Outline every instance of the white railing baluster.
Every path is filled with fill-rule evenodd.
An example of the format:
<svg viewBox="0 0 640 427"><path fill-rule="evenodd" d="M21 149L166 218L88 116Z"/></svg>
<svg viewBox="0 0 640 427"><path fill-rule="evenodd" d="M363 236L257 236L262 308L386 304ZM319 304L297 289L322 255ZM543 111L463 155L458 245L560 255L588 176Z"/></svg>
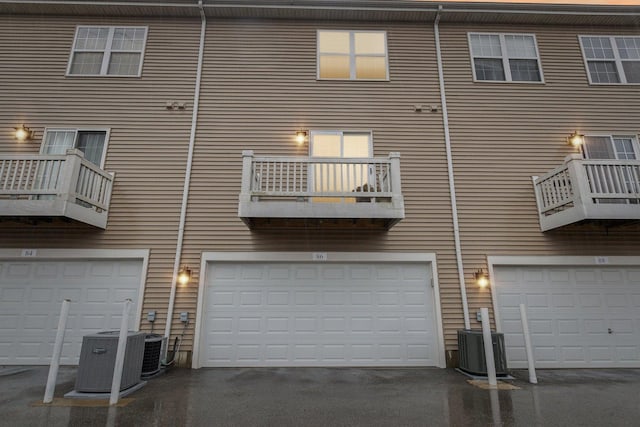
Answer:
<svg viewBox="0 0 640 427"><path fill-rule="evenodd" d="M22 188L24 185L24 178L25 166L25 162L21 162L20 173L18 180L18 188Z"/></svg>
<svg viewBox="0 0 640 427"><path fill-rule="evenodd" d="M18 164L17 163L13 170L13 174L12 176L10 188L13 190L16 188L16 184L17 172L19 168Z"/></svg>
<svg viewBox="0 0 640 427"><path fill-rule="evenodd" d="M297 180L297 162L294 162L293 165L293 183L292 181L293 188L293 192L296 192L297 190L297 184L296 186Z"/></svg>
<svg viewBox="0 0 640 427"><path fill-rule="evenodd" d="M285 178L286 187L285 192L287 192L287 194L290 190L290 169L291 163L287 162L286 165L286 180Z"/></svg>
<svg viewBox="0 0 640 427"><path fill-rule="evenodd" d="M640 193L640 182L639 167L637 166L630 166L631 170L631 176L633 179L633 192L636 193Z"/></svg>
<svg viewBox="0 0 640 427"><path fill-rule="evenodd" d="M623 188L622 182L620 179L619 173L621 168L615 168L615 169L610 166L607 166L607 170L608 170L611 177L612 185L613 186L612 191L614 193L621 193L622 191L622 186Z"/></svg>

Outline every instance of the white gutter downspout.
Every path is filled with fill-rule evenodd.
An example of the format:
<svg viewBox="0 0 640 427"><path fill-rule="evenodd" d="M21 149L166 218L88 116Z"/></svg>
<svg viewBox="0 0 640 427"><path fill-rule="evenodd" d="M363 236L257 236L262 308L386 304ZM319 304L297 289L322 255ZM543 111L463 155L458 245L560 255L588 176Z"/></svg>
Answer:
<svg viewBox="0 0 640 427"><path fill-rule="evenodd" d="M464 271L461 248L460 238L454 177L451 145L445 89L445 84L442 61L439 32L440 13L444 9L439 5L437 14L434 23L434 30L436 49L438 74L439 80L444 132L448 174L453 222L455 249L460 289L463 308L463 312L465 329L470 329L469 312L464 275Z"/></svg>
<svg viewBox="0 0 640 427"><path fill-rule="evenodd" d="M177 277L180 264L183 245L187 206L190 184L197 124L202 73L204 52L204 46L206 30L206 18L201 0L199 0L198 4L200 11L201 21L200 40L195 87L194 100L187 162L184 183L178 234L176 246L176 251L173 270L171 289L167 314L167 319L165 329L165 336L169 341L171 330L176 293L177 287Z"/></svg>

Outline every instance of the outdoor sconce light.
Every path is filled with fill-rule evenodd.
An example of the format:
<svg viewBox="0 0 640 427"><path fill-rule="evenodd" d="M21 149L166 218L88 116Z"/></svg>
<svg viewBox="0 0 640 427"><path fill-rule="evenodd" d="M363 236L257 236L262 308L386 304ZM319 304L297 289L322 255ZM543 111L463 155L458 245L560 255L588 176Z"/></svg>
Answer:
<svg viewBox="0 0 640 427"><path fill-rule="evenodd" d="M584 144L584 135L580 134L579 134L577 130L568 137L567 138L567 144L572 146L576 148L577 149Z"/></svg>
<svg viewBox="0 0 640 427"><path fill-rule="evenodd" d="M308 132L303 130L300 130L296 132L296 136L295 136L297 144L302 144L308 141Z"/></svg>
<svg viewBox="0 0 640 427"><path fill-rule="evenodd" d="M14 135L17 140L21 142L32 139L33 137L34 131L31 130L23 124L19 127L15 128L14 127L15 131Z"/></svg>
<svg viewBox="0 0 640 427"><path fill-rule="evenodd" d="M183 266L179 272L178 275L177 279L178 283L182 286L184 286L188 285L191 279L192 272L190 268L187 266Z"/></svg>
<svg viewBox="0 0 640 427"><path fill-rule="evenodd" d="M486 288L489 284L489 279L488 274L483 271L483 269L480 269L474 273L474 278L476 285L480 287L481 288Z"/></svg>

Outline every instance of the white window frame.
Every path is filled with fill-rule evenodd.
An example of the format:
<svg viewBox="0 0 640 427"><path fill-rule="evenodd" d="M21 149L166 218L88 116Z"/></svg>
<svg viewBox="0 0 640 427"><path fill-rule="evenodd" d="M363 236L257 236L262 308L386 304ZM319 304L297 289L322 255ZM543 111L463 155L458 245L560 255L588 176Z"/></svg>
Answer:
<svg viewBox="0 0 640 427"><path fill-rule="evenodd" d="M78 140L78 132L105 132L105 137L104 146L101 160L99 166L102 170L104 167L110 134L110 128L92 128L94 127L86 128L52 127L45 128L42 140L40 147L40 154L44 154L45 144L47 137L48 132L75 132L74 143L74 148L76 148Z"/></svg>
<svg viewBox="0 0 640 427"><path fill-rule="evenodd" d="M640 144L637 135L632 133L622 132L608 134L592 133L585 134L585 139L590 137L599 138L608 138L611 144L612 144L613 152L616 156L616 160L627 160L625 159L618 159L618 153L615 147L614 139L619 138L626 138L631 139L635 155L637 160L640 161ZM588 156L588 145L585 140L585 144L581 148L582 154L584 159L598 160Z"/></svg>
<svg viewBox="0 0 640 427"><path fill-rule="evenodd" d="M388 47L387 32L383 30L325 30L319 29L316 33L316 62L317 80L360 81L389 81L389 62ZM332 78L320 77L320 58L324 55L333 55L348 56L344 53L320 52L320 33L329 33L327 32L342 33L349 33L349 64L350 78ZM379 79L365 79L356 77L356 56L369 57L385 57L385 67L386 77ZM384 54L375 54L357 55L355 51L355 34L364 32L365 34L380 33L384 34Z"/></svg>
<svg viewBox="0 0 640 427"><path fill-rule="evenodd" d="M578 35L579 43L589 84L594 85L640 85L640 83L628 82L622 65L624 61L635 62L640 62L640 59L632 60L626 60L621 58L616 40L616 38L636 38L640 39L640 36L622 35L613 36L609 35ZM583 42L583 38L608 38L613 49L614 57L613 59L587 59ZM592 79L588 64L591 62L613 62L615 63L617 73L620 80L620 83L604 82L594 82Z"/></svg>
<svg viewBox="0 0 640 427"><path fill-rule="evenodd" d="M314 140L315 136L320 135L340 135L340 157L332 157L330 158L343 159L350 159L344 156L344 139L345 135L355 134L362 135L368 135L369 141L368 150L371 156L367 157L358 157L358 159L374 158L373 143L373 132L370 130L310 130L309 149L309 158L325 158L323 157L315 157L311 155L313 150ZM315 173L312 165L309 172L308 187L311 192L315 186ZM376 182L373 176L373 172L369 169L366 183Z"/></svg>
<svg viewBox="0 0 640 427"><path fill-rule="evenodd" d="M66 75L68 77L141 77L148 32L148 26L111 26L89 25L78 25L76 28L68 63ZM140 62L138 68L137 74L124 75L122 74L108 74L108 69L112 52L113 37L116 29L144 29L145 34L141 50L117 50L114 52L123 53L140 53ZM79 50L75 48L79 31L81 28L108 28L109 32L104 50L88 49L81 49ZM85 74L71 73L72 63L76 52L102 52L103 54L101 69L99 74Z"/></svg>
<svg viewBox="0 0 640 427"><path fill-rule="evenodd" d="M544 84L545 80L536 37L534 33L505 33L483 32L467 32L469 55L471 59L472 75L474 82L485 83L505 83L528 84ZM505 40L505 36L525 36L533 39L536 56L536 60L540 77L540 81L518 80L513 80L512 78L509 59L535 59L533 58L520 58L516 57L512 58L508 56L506 44ZM477 79L475 64L475 58L481 58L502 59L505 80L485 80ZM494 56L474 56L471 39L471 35L499 36L500 44L502 54L500 57Z"/></svg>
<svg viewBox="0 0 640 427"><path fill-rule="evenodd" d="M339 158L344 158L344 136L354 134L365 135L369 135L369 150L372 158L374 154L373 149L373 132L370 130L310 130L309 151L309 156L311 157L314 141L314 137L317 135L340 135L341 141L341 154ZM368 157L362 157L365 158L370 158Z"/></svg>

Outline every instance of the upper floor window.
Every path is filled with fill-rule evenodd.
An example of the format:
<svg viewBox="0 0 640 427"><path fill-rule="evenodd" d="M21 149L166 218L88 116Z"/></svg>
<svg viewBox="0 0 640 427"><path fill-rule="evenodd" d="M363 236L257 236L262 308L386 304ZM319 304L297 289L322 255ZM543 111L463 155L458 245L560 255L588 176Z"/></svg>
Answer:
<svg viewBox="0 0 640 427"><path fill-rule="evenodd" d="M542 82L543 78L541 68L535 36L524 34L505 34L472 33L468 34L472 60L472 65L475 80L480 81L532 82Z"/></svg>
<svg viewBox="0 0 640 427"><path fill-rule="evenodd" d="M319 79L373 80L388 80L388 64L386 36L386 31L339 31L319 30L317 36L318 68L317 74Z"/></svg>
<svg viewBox="0 0 640 427"><path fill-rule="evenodd" d="M68 68L68 75L95 76L140 76L141 72L147 31L147 27L116 27L94 26L79 26L76 31L74 43Z"/></svg>
<svg viewBox="0 0 640 427"><path fill-rule="evenodd" d="M622 36L618 37L610 36L579 36L580 42L588 71L590 84L623 84L640 83L640 37Z"/></svg>

